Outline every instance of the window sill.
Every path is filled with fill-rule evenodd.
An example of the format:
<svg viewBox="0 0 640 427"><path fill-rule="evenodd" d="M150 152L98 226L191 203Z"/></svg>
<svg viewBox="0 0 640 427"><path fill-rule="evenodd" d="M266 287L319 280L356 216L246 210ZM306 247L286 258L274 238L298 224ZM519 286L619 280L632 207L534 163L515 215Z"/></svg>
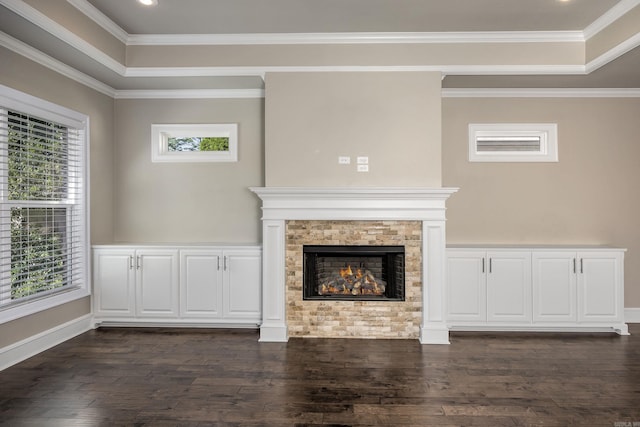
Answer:
<svg viewBox="0 0 640 427"><path fill-rule="evenodd" d="M33 300L20 304L9 306L0 310L0 324L6 323L27 316L56 307L91 295L85 288L77 288L51 295L42 298Z"/></svg>

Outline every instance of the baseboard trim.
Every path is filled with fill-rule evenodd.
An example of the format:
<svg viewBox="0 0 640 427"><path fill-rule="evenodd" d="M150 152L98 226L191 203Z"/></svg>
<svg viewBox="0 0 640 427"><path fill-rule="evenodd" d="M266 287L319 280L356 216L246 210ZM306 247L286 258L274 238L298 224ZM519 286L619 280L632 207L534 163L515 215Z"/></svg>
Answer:
<svg viewBox="0 0 640 427"><path fill-rule="evenodd" d="M23 361L74 337L92 329L92 314L88 314L30 337L0 349L0 371Z"/></svg>
<svg viewBox="0 0 640 427"><path fill-rule="evenodd" d="M640 323L640 308L625 308L624 311L624 315L625 323Z"/></svg>
<svg viewBox="0 0 640 427"><path fill-rule="evenodd" d="M109 327L123 327L144 328L148 327L161 328L209 328L213 329L218 328L241 329L259 329L258 323L228 322L201 322L189 320L188 321L180 320L169 320L165 321L141 319L131 320L113 320L109 319L95 320L93 322L94 328Z"/></svg>

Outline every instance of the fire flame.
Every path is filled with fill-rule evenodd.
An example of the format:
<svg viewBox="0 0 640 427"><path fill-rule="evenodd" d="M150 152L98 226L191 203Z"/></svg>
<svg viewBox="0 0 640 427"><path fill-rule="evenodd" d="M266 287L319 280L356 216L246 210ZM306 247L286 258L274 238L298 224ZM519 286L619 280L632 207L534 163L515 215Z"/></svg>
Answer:
<svg viewBox="0 0 640 427"><path fill-rule="evenodd" d="M384 285L371 276L371 273L360 268L352 268L350 264L345 267L338 270L339 276L348 284L347 286L338 284L333 281L320 284L320 295L330 294L357 295L383 295L385 291Z"/></svg>

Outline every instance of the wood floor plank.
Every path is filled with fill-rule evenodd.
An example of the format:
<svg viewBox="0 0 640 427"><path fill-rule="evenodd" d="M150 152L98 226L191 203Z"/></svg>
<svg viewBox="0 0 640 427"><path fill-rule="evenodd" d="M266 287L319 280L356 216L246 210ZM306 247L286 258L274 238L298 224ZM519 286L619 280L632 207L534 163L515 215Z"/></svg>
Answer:
<svg viewBox="0 0 640 427"><path fill-rule="evenodd" d="M0 425L5 426L290 426L511 426L613 426L617 422L640 422L640 325L630 325L631 336L622 337L611 334L504 334L452 333L450 346L423 346L411 340L291 339L288 343L258 343L256 331L232 329L100 329L86 333L0 372Z"/></svg>

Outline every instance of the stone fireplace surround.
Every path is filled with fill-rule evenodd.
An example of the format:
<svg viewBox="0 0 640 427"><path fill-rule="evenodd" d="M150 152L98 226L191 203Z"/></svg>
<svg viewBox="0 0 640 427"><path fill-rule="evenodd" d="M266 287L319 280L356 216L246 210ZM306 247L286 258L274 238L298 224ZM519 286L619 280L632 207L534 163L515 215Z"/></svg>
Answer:
<svg viewBox="0 0 640 427"><path fill-rule="evenodd" d="M420 221L422 225L421 250L422 254L421 273L422 290L421 294L418 338L422 344L449 344L448 331L445 320L445 285L444 281L446 236L445 231L445 203L449 196L456 192L458 188L371 188L367 187L351 188L255 187L250 189L262 199L263 243L262 322L260 328L260 342L286 342L289 337L287 306L286 231L288 221Z"/></svg>

